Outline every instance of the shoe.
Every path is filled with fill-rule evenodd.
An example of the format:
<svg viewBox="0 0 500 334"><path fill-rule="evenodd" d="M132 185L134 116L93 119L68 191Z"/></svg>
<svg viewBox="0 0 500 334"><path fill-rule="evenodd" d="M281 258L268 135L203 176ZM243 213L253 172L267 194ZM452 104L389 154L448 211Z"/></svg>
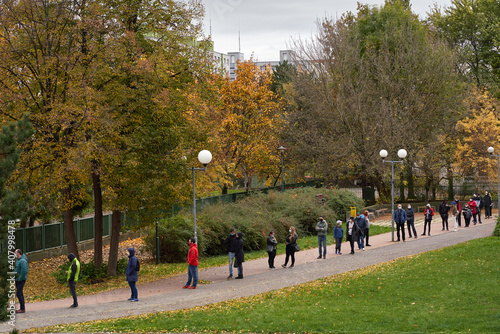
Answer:
<svg viewBox="0 0 500 334"><path fill-rule="evenodd" d="M136 298L134 299L132 299L131 302L138 302L138 299Z"/></svg>
<svg viewBox="0 0 500 334"><path fill-rule="evenodd" d="M133 300L132 296L131 298L126 299L129 301ZM184 288L184 287L183 286L183 288Z"/></svg>
<svg viewBox="0 0 500 334"><path fill-rule="evenodd" d="M271 266L271 269L275 269L277 268L273 266L272 268Z"/></svg>
<svg viewBox="0 0 500 334"><path fill-rule="evenodd" d="M198 287L194 286L190 286L189 289L195 289Z"/></svg>
<svg viewBox="0 0 500 334"><path fill-rule="evenodd" d="M442 228L442 232L443 231L446 229Z"/></svg>
<svg viewBox="0 0 500 334"><path fill-rule="evenodd" d="M455 232L457 232L457 229L452 230Z"/></svg>
<svg viewBox="0 0 500 334"><path fill-rule="evenodd" d="M287 268L287 266L283 264L282 266L283 268Z"/></svg>
<svg viewBox="0 0 500 334"><path fill-rule="evenodd" d="M227 280L229 280L233 278L233 275L229 275L227 278Z"/></svg>
<svg viewBox="0 0 500 334"><path fill-rule="evenodd" d="M289 266L289 268L294 268L294 265L290 265L292 266Z"/></svg>
<svg viewBox="0 0 500 334"><path fill-rule="evenodd" d="M351 254L355 254L355 252L353 251L351 252L349 253Z"/></svg>
<svg viewBox="0 0 500 334"><path fill-rule="evenodd" d="M337 254L342 255L342 253L340 252Z"/></svg>
<svg viewBox="0 0 500 334"><path fill-rule="evenodd" d="M409 237L410 238L412 238L411 234Z"/></svg>
<svg viewBox="0 0 500 334"><path fill-rule="evenodd" d="M238 276L236 277L234 278L236 279L243 279L243 276Z"/></svg>
<svg viewBox="0 0 500 334"><path fill-rule="evenodd" d="M366 244L367 248L368 247L372 246L370 244Z"/></svg>
<svg viewBox="0 0 500 334"><path fill-rule="evenodd" d="M479 222L479 224L482 224L482 222Z"/></svg>
<svg viewBox="0 0 500 334"><path fill-rule="evenodd" d="M337 252L339 251L335 250L335 254L339 253Z"/></svg>
<svg viewBox="0 0 500 334"><path fill-rule="evenodd" d="M405 242L405 240L402 241Z"/></svg>
<svg viewBox="0 0 500 334"><path fill-rule="evenodd" d="M447 231L449 231L448 227L446 230Z"/></svg>
<svg viewBox="0 0 500 334"><path fill-rule="evenodd" d="M20 310L16 310L15 313L25 313L25 310L24 310L18 309Z"/></svg>
<svg viewBox="0 0 500 334"><path fill-rule="evenodd" d="M431 236L430 232L428 235L429 236Z"/></svg>
<svg viewBox="0 0 500 334"><path fill-rule="evenodd" d="M323 257L321 255L317 257L317 259L321 259Z"/></svg>
<svg viewBox="0 0 500 334"><path fill-rule="evenodd" d="M365 251L365 248L363 248L363 251Z"/></svg>
<svg viewBox="0 0 500 334"><path fill-rule="evenodd" d="M397 242L400 242L400 239L398 239Z"/></svg>
<svg viewBox="0 0 500 334"><path fill-rule="evenodd" d="M427 234L424 233L422 234L421 235L421 236L425 236Z"/></svg>
<svg viewBox="0 0 500 334"><path fill-rule="evenodd" d="M326 255L325 256L324 254L323 259L326 259Z"/></svg>
<svg viewBox="0 0 500 334"><path fill-rule="evenodd" d="M74 304L70 306L70 308L74 308L78 307L78 304Z"/></svg>
<svg viewBox="0 0 500 334"><path fill-rule="evenodd" d="M182 289L186 289L190 287L189 285L186 285L182 287Z"/></svg>

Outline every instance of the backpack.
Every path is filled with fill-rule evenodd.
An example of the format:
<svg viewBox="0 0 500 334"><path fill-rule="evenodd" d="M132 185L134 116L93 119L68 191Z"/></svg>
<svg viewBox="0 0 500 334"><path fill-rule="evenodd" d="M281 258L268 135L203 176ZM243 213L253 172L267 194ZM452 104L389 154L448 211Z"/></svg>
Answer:
<svg viewBox="0 0 500 334"><path fill-rule="evenodd" d="M137 258L136 267L135 268L138 273L140 270L140 263L138 259Z"/></svg>

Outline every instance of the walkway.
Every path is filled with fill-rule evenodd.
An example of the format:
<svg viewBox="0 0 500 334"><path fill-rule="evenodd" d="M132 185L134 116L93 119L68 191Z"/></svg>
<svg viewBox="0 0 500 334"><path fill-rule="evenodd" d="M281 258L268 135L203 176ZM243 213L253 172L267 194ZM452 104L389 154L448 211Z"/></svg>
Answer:
<svg viewBox="0 0 500 334"><path fill-rule="evenodd" d="M134 304L125 300L130 296L130 289L119 289L88 296L79 297L79 308L69 309L70 299L31 303L27 304L27 313L16 315L16 325L19 330L37 327L127 316L154 312L175 310L210 304L257 294L303 283L403 257L441 248L474 239L486 237L492 234L496 220L492 218L483 220L483 224L460 229L456 232L442 232L440 219L436 219L432 227L432 236L420 236L423 227L418 227L419 239L409 239L405 242L391 242L391 233L370 237L371 246L365 251L358 251L353 255L349 255L349 243L342 243L343 255L335 255L333 245L329 246L326 260L316 260L318 248L296 252L296 267L284 269L280 267L284 260L284 255L277 256L275 263L281 268L272 270L267 269L267 258L249 261L244 264L245 279L241 280L226 280L228 273L227 266L207 269L200 271L199 278L212 283L199 285L197 290L181 289L188 275L178 276L138 286L140 301ZM13 329L4 322L0 327L0 334Z"/></svg>

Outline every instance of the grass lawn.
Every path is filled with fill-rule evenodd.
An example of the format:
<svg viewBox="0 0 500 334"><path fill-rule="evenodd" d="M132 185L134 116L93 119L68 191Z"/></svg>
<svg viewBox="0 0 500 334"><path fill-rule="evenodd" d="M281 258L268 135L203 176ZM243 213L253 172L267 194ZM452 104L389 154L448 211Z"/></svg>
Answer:
<svg viewBox="0 0 500 334"><path fill-rule="evenodd" d="M251 297L190 309L66 326L46 328L46 332L196 332L313 333L385 333L410 332L414 333L447 332L500 333L500 290L499 286L500 272L500 237L489 237L442 249L400 259L312 282Z"/></svg>
<svg viewBox="0 0 500 334"><path fill-rule="evenodd" d="M30 264L30 272L38 272L40 279L29 281L25 288L25 294L27 302L32 302L65 298L70 296L67 286L59 283L50 275L56 271L58 266L63 263L68 264L66 255L58 258L48 259ZM162 263L157 266L149 256L147 260L141 257L141 270L139 276L139 285L149 282L187 273L187 263ZM79 284L78 289L78 295L84 295L93 294L118 288L129 287L123 274L118 276L96 284ZM227 255L204 257L200 258L200 263L199 268L201 269L227 265L228 261ZM299 237L298 243L302 250L317 247L317 236L309 236L307 237ZM120 246L123 250L119 254L125 254L125 250L129 247L140 248L142 244L142 239L136 239L123 242ZM265 250L244 253L246 261L269 256ZM391 228L372 224L370 228L370 235L374 235L389 232ZM285 249L284 242L278 245L278 254L285 254ZM90 261L93 255L93 250L85 252L86 262ZM331 232L327 237L327 243L332 244L334 239ZM80 256L85 256L83 251Z"/></svg>

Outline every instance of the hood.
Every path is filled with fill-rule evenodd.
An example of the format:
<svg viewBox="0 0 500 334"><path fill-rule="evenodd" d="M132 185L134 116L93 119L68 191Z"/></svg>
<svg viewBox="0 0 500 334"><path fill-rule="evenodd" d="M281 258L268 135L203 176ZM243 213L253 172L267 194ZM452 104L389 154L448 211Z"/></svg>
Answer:
<svg viewBox="0 0 500 334"><path fill-rule="evenodd" d="M235 235L237 235L237 239L242 239L243 235L243 233L241 232L239 232Z"/></svg>
<svg viewBox="0 0 500 334"><path fill-rule="evenodd" d="M71 254L68 254L68 259L70 262L74 260L76 257L73 253L69 253Z"/></svg>
<svg viewBox="0 0 500 334"><path fill-rule="evenodd" d="M24 254L22 254L20 258L21 259L23 259L27 261L28 260L26 255Z"/></svg>
<svg viewBox="0 0 500 334"><path fill-rule="evenodd" d="M133 248L128 248L128 252L130 253L129 256L129 258L133 257L135 254L135 249Z"/></svg>

